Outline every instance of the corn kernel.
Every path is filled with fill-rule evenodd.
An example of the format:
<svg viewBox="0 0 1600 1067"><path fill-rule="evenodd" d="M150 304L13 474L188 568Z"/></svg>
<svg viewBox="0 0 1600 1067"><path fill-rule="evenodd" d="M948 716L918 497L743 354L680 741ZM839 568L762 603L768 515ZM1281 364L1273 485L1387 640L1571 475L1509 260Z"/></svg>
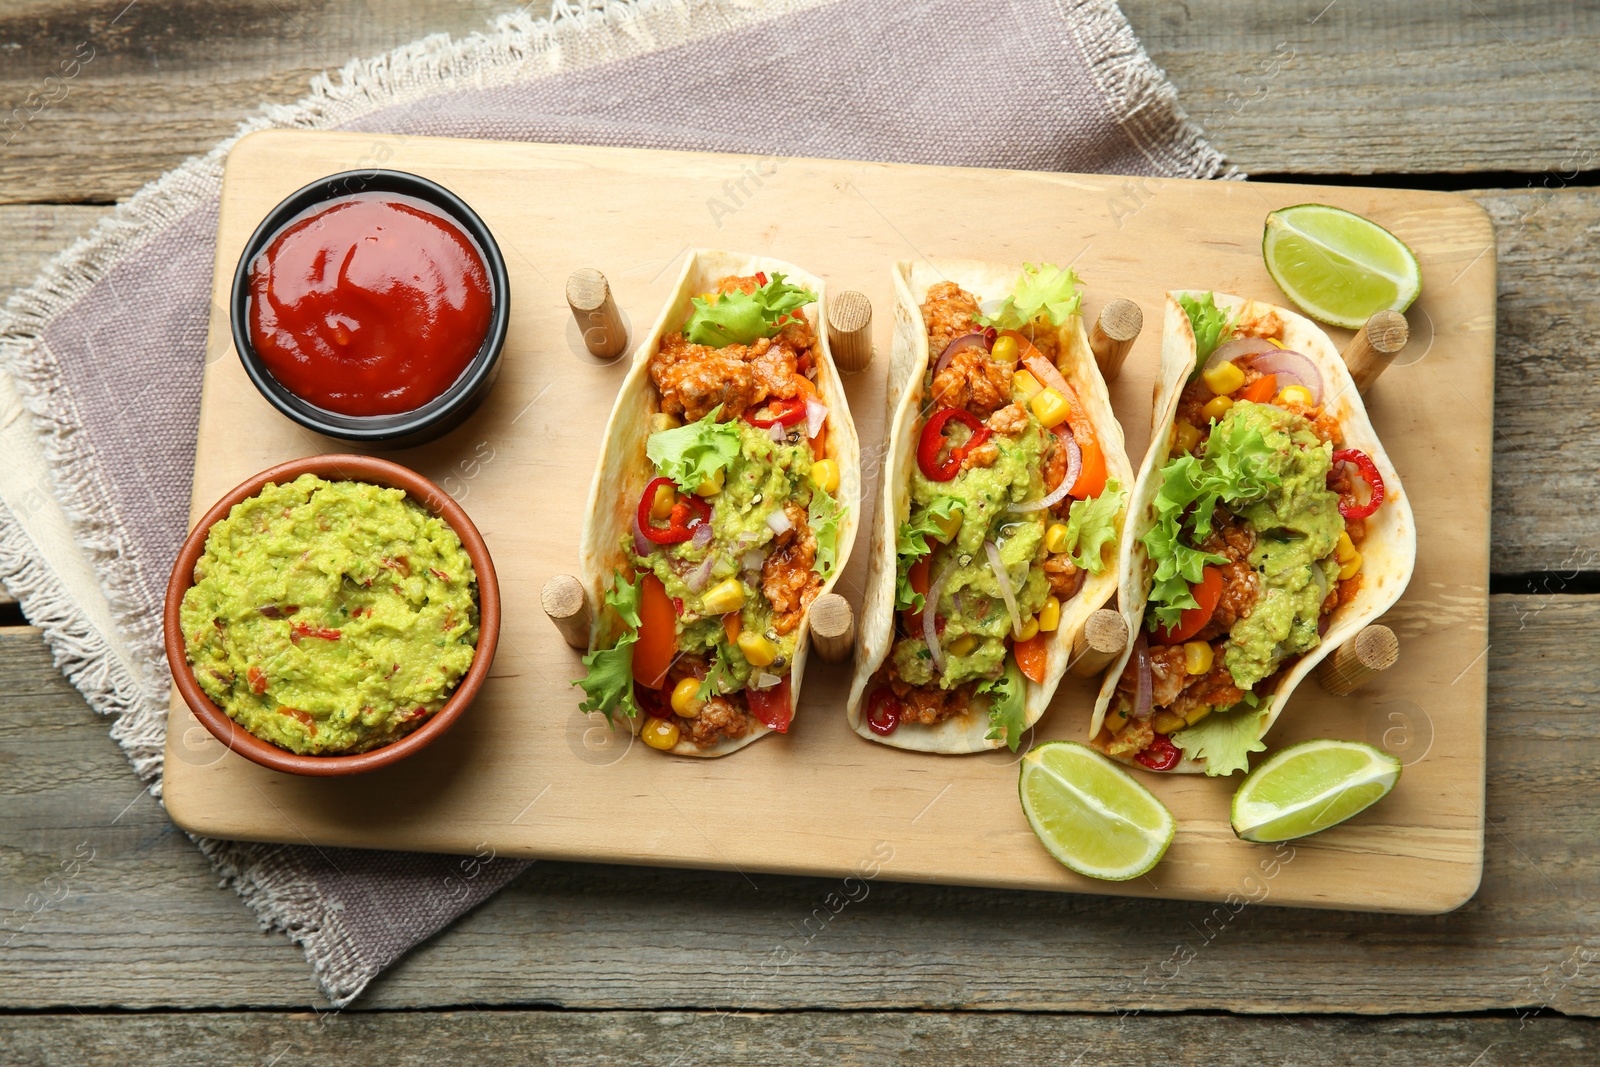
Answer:
<svg viewBox="0 0 1600 1067"><path fill-rule="evenodd" d="M1224 395L1231 393L1244 385L1244 372L1234 363L1230 361L1218 364L1203 372L1203 380L1213 394Z"/></svg>
<svg viewBox="0 0 1600 1067"><path fill-rule="evenodd" d="M1016 640L1021 641L1026 641L1030 640L1038 634L1040 630L1040 625L1037 618L1031 616L1023 620L1021 629L1016 636Z"/></svg>
<svg viewBox="0 0 1600 1067"><path fill-rule="evenodd" d="M649 422L649 430L651 434L679 427L683 424L678 417L664 412L652 413Z"/></svg>
<svg viewBox="0 0 1600 1067"><path fill-rule="evenodd" d="M1005 336L996 339L991 350L991 355L995 360L1010 364L1015 364L1019 356L1017 340L1013 337Z"/></svg>
<svg viewBox="0 0 1600 1067"><path fill-rule="evenodd" d="M1356 551L1350 560L1341 562L1339 573L1340 580L1350 579L1360 571L1363 561L1360 553Z"/></svg>
<svg viewBox="0 0 1600 1067"><path fill-rule="evenodd" d="M1046 388L1033 398L1031 404L1032 411L1046 429L1052 428L1066 420L1070 412L1070 406L1065 398L1054 389Z"/></svg>
<svg viewBox="0 0 1600 1067"><path fill-rule="evenodd" d="M689 677L681 680L673 689L670 702L675 713L686 718L696 718L704 705L704 701L697 696L701 684L696 678Z"/></svg>
<svg viewBox="0 0 1600 1067"><path fill-rule="evenodd" d="M955 509L948 518L935 517L934 522L941 534L940 540L944 543L949 543L961 529L964 518L964 514L961 509Z"/></svg>
<svg viewBox="0 0 1600 1067"><path fill-rule="evenodd" d="M721 615L740 610L746 601L743 587L737 578L729 578L714 586L705 593L702 599L703 614Z"/></svg>
<svg viewBox="0 0 1600 1067"><path fill-rule="evenodd" d="M972 634L966 634L954 640L944 647L948 655L959 657L969 655L977 645L977 640Z"/></svg>
<svg viewBox="0 0 1600 1067"><path fill-rule="evenodd" d="M1226 415L1233 405L1233 401L1228 396L1215 396L1202 407L1202 414L1210 421L1219 421Z"/></svg>
<svg viewBox="0 0 1600 1067"><path fill-rule="evenodd" d="M1155 731L1162 734L1169 734L1184 728L1187 724L1184 718L1169 711L1158 711L1151 717L1151 724Z"/></svg>
<svg viewBox="0 0 1600 1067"><path fill-rule="evenodd" d="M1335 555L1336 559L1342 563L1348 561L1357 555L1357 551L1347 531L1341 530L1336 544Z"/></svg>
<svg viewBox="0 0 1600 1067"><path fill-rule="evenodd" d="M652 502L650 514L654 520L664 521L669 518L677 499L677 495L675 487L669 484L662 484L656 490Z"/></svg>
<svg viewBox="0 0 1600 1067"><path fill-rule="evenodd" d="M1060 624L1061 606L1058 598L1053 595L1048 597L1038 616L1038 627L1041 632L1053 632L1057 630Z"/></svg>
<svg viewBox="0 0 1600 1067"><path fill-rule="evenodd" d="M1214 653L1210 644L1204 641L1191 641L1184 644L1185 662L1186 672L1191 675L1205 675L1212 669L1214 658Z"/></svg>
<svg viewBox="0 0 1600 1067"><path fill-rule="evenodd" d="M702 497L711 497L719 494L724 488L726 473L725 469L719 469L702 481L696 489L696 494Z"/></svg>
<svg viewBox="0 0 1600 1067"><path fill-rule="evenodd" d="M737 643L746 660L754 667L766 667L773 663L777 656L777 649L774 643L761 634L753 631L744 631L738 636Z"/></svg>
<svg viewBox="0 0 1600 1067"><path fill-rule="evenodd" d="M1043 386L1033 374L1024 369L1015 373L1013 377L1013 387L1014 395L1024 403L1029 403L1042 391Z"/></svg>
<svg viewBox="0 0 1600 1067"><path fill-rule="evenodd" d="M1186 717L1186 724L1192 726L1207 716L1214 709L1209 705L1202 704L1192 711Z"/></svg>
<svg viewBox="0 0 1600 1067"><path fill-rule="evenodd" d="M1121 730L1127 723L1130 717L1126 708L1117 707L1109 709L1103 722L1103 726L1114 734Z"/></svg>
<svg viewBox="0 0 1600 1067"><path fill-rule="evenodd" d="M1281 403L1292 403L1309 408L1313 403L1313 397L1309 390L1299 385L1290 385L1282 389L1279 393L1277 399Z"/></svg>
<svg viewBox="0 0 1600 1067"><path fill-rule="evenodd" d="M1272 345L1281 350L1287 347L1281 342L1274 338L1269 337L1264 339Z"/></svg>
<svg viewBox="0 0 1600 1067"><path fill-rule="evenodd" d="M647 719L641 730L641 737L649 747L664 751L674 748L680 739L680 729L677 724L663 719L652 717Z"/></svg>
<svg viewBox="0 0 1600 1067"><path fill-rule="evenodd" d="M1068 547L1068 529L1065 524L1054 523L1045 531L1044 543L1048 552L1056 554L1065 552Z"/></svg>
<svg viewBox="0 0 1600 1067"><path fill-rule="evenodd" d="M1184 420L1177 420L1174 426L1174 451L1180 453L1192 453L1197 446L1201 437L1200 430Z"/></svg>
<svg viewBox="0 0 1600 1067"><path fill-rule="evenodd" d="M816 488L830 494L836 492L840 483L840 473L838 463L832 459L822 459L813 463L811 469L811 480Z"/></svg>

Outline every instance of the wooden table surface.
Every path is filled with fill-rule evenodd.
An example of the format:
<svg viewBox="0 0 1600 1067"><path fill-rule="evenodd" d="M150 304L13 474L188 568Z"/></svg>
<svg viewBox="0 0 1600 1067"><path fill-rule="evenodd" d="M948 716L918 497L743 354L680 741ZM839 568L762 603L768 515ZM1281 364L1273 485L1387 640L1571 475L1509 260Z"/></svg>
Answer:
<svg viewBox="0 0 1600 1067"><path fill-rule="evenodd" d="M1469 190L1497 223L1499 288L1486 865L1480 893L1459 911L1435 918L1303 911L1256 903L1233 915L1198 904L883 883L824 923L828 880L545 863L378 980L351 1010L328 1016L298 948L256 923L140 787L102 721L55 670L44 644L11 604L0 604L0 914L22 930L0 950L0 1060L7 1062L433 1063L462 1050L513 1061L890 1063L911 1062L1595 1064L1600 1054L1600 826L1596 800L1600 543L1593 508L1600 426L1600 79L1595 78L1600 6L1487 0L1123 1L1123 11L1220 149L1256 178ZM16 108L86 39L96 56L0 153L0 291L27 283L42 261L149 180L224 136L264 99L292 99L315 71L434 32L467 32L514 6L491 0L297 0L154 3L19 0L0 13L0 102ZM24 921L15 916L61 861L90 855L64 899Z"/></svg>

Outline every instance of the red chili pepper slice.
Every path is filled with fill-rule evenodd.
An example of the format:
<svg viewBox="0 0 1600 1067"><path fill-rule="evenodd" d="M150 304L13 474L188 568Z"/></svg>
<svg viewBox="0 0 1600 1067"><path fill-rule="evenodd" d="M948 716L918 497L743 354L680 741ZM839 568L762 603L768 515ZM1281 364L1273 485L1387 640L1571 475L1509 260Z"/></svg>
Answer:
<svg viewBox="0 0 1600 1067"><path fill-rule="evenodd" d="M940 482L950 481L956 477L967 454L987 440L991 433L989 427L971 413L959 408L944 408L934 414L924 426L919 441L917 456L920 469L929 480ZM944 433L947 424L953 420L971 430L971 436L960 445L951 447L949 454L943 462L939 461L939 454L949 442Z"/></svg>
<svg viewBox="0 0 1600 1067"><path fill-rule="evenodd" d="M656 544L667 545L688 541L697 527L711 520L711 506L698 497L684 497L680 495L674 506L666 527L655 526L651 513L656 492L660 486L675 486L671 479L659 476L647 485L637 509L638 526L645 537Z"/></svg>
<svg viewBox="0 0 1600 1067"><path fill-rule="evenodd" d="M757 278L760 287L765 287L768 283L768 277L764 271L758 271L755 277Z"/></svg>
<svg viewBox="0 0 1600 1067"><path fill-rule="evenodd" d="M314 627L297 622L292 624L290 636L291 642L298 645L302 638L314 638L326 640L340 640L341 632L337 629Z"/></svg>
<svg viewBox="0 0 1600 1067"><path fill-rule="evenodd" d="M1166 735L1156 734L1153 741L1134 757L1135 761L1146 768L1156 771L1164 771L1172 769L1180 760L1181 752Z"/></svg>
<svg viewBox="0 0 1600 1067"><path fill-rule="evenodd" d="M867 721L872 732L881 736L892 734L898 726L902 709L900 700L896 697L891 689L885 686L875 690L869 701Z"/></svg>
<svg viewBox="0 0 1600 1067"><path fill-rule="evenodd" d="M789 399L771 398L765 402L766 416L755 414L756 409L747 410L743 417L747 422L759 428L768 429L775 425L790 427L805 419L806 415L806 397L797 396Z"/></svg>
<svg viewBox="0 0 1600 1067"><path fill-rule="evenodd" d="M1369 484L1371 491L1368 501L1363 505L1359 502L1353 490L1340 494L1339 509L1342 516L1347 519L1361 519L1372 515L1384 501L1385 487L1380 473L1373 460L1359 449L1344 449L1333 452L1332 461L1335 466L1345 462L1355 465L1361 478ZM1335 476L1330 472L1330 479Z"/></svg>

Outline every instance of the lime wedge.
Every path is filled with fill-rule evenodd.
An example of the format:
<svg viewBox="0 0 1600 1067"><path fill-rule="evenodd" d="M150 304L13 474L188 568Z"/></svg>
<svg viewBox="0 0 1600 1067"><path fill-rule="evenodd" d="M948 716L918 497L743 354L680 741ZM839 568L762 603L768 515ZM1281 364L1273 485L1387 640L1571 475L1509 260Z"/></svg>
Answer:
<svg viewBox="0 0 1600 1067"><path fill-rule="evenodd" d="M1126 770L1083 744L1057 740L1034 747L1022 760L1019 787L1023 810L1034 831L1051 855L1075 872L1098 879L1122 881L1147 873L1161 859L1174 837L1176 822L1167 808Z"/></svg>
<svg viewBox="0 0 1600 1067"><path fill-rule="evenodd" d="M1246 777L1233 797L1231 819L1235 834L1246 841L1270 843L1304 837L1342 822L1385 797L1397 783L1403 768L1398 758L1382 750L1361 742L1320 739L1293 744L1265 760Z"/></svg>
<svg viewBox="0 0 1600 1067"><path fill-rule="evenodd" d="M1385 309L1405 311L1416 298L1421 288L1420 268L1412 251L1389 231L1361 216L1328 205L1304 204L1280 209L1267 215L1262 248L1265 265L1276 283L1297 306L1318 321L1358 330L1372 314Z"/></svg>

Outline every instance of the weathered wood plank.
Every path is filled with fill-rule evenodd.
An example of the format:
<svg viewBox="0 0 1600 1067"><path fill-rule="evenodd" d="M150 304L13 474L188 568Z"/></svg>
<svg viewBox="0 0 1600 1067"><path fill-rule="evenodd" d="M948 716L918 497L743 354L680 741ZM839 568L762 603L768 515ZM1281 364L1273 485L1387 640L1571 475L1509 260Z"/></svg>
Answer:
<svg viewBox="0 0 1600 1067"><path fill-rule="evenodd" d="M1319 174L1595 169L1597 85L1590 62L1600 14L1592 5L1549 5L1523 0L1476 4L1437 0L1400 5L1214 0L1175 5L1154 0L1129 0L1122 5L1147 48L1178 85L1183 103L1235 163L1248 171ZM66 0L36 0L0 17L0 42L11 43L0 79L0 119L15 116L1 138L16 134L0 155L0 202L116 200L228 134L264 102L292 101L315 73L433 32L465 33L484 28L490 17L522 6L505 0L374 2L370 0L244 0L137 5L118 18L117 7Z"/></svg>
<svg viewBox="0 0 1600 1067"><path fill-rule="evenodd" d="M1122 0L1121 6L1143 43L1179 89L1180 101L1231 161L1246 171L1292 174L1449 173L1478 170L1545 171L1594 170L1600 158L1596 140L1600 86L1592 76L1594 40L1600 32L1600 10L1589 4L1544 4L1519 0L1417 0L1405 4L1255 0L1193 0L1178 5L1160 0Z"/></svg>
<svg viewBox="0 0 1600 1067"><path fill-rule="evenodd" d="M104 206L40 204L36 205L7 205L0 208L0 304L14 290L31 284L45 263L77 238L87 233L98 220L111 212L113 208Z"/></svg>
<svg viewBox="0 0 1600 1067"><path fill-rule="evenodd" d="M1205 1063L1214 1067L1254 1067L1265 1062L1362 1067L1400 1063L1499 1065L1529 1063L1560 1067L1592 1064L1600 1051L1600 1022L1555 1017L1436 1019L1141 1017L992 1014L759 1014L606 1012L464 1011L431 1013L349 1013L325 1018L295 1014L179 1014L159 1016L40 1015L5 1018L0 1024L14 1062L26 1064L120 1065L134 1048L140 1064L156 1067L243 1061L280 1063L286 1067L308 1062L432 1067L470 1043L477 1061L658 1067L687 1063L870 1065L957 1062L983 1067L1061 1062L1124 1063Z"/></svg>
<svg viewBox="0 0 1600 1067"><path fill-rule="evenodd" d="M556 1004L572 1008L726 1007L751 1009L1230 1010L1253 1012L1434 1012L1541 1007L1570 1014L1600 1014L1594 955L1600 948L1600 857L1593 848L1592 769L1600 755L1600 679L1589 637L1600 624L1600 597L1495 597L1492 629L1487 859L1483 887L1473 902L1445 917L1409 917L1245 907L1233 916L1204 905L880 883L835 915L817 911L837 885L827 880L552 863L539 864L496 899L408 958L369 991L362 1006L424 1008L448 1004ZM312 985L295 949L258 931L242 905L214 885L197 853L138 788L103 726L54 673L36 634L0 633L0 691L8 695L0 730L0 841L0 924L86 843L95 854L62 898L25 923L0 959L0 1008L109 1007L294 1007L315 1002ZM1452 726L1448 693L1433 707L1407 709L1416 737Z"/></svg>

